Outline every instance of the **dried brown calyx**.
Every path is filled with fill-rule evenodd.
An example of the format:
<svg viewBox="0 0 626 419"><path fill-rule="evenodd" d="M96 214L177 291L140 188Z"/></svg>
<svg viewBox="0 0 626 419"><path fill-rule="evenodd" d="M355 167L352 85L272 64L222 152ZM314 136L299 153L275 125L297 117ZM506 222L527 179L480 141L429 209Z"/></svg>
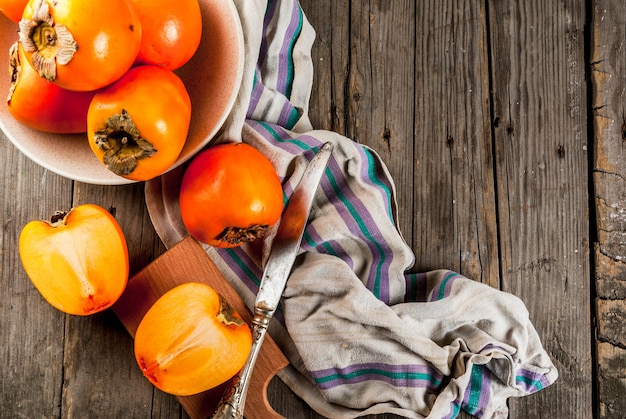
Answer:
<svg viewBox="0 0 626 419"><path fill-rule="evenodd" d="M269 227L268 225L253 225L249 227L227 227L217 238L217 240L234 245L238 245L242 243L255 241L255 240L263 237L267 234Z"/></svg>
<svg viewBox="0 0 626 419"><path fill-rule="evenodd" d="M19 40L26 52L32 52L32 64L39 74L47 80L52 81L56 80L56 65L65 65L70 62L78 48L78 46L71 33L65 26L56 24L49 12L49 4L44 0L39 0L35 2L34 11L32 19L22 19L19 23Z"/></svg>
<svg viewBox="0 0 626 419"><path fill-rule="evenodd" d="M9 50L9 63L10 83L9 90L7 98L7 103L11 104L10 103L17 84L18 77L21 70L21 63L19 57L18 46L18 42L13 43Z"/></svg>
<svg viewBox="0 0 626 419"><path fill-rule="evenodd" d="M156 153L157 151L150 142L140 136L139 131L127 111L123 108L121 113L111 115L107 120L104 128L97 130L94 134L94 141L96 146L104 152L103 162L109 170L118 175L129 175L136 168L137 164L140 159L149 157Z"/></svg>

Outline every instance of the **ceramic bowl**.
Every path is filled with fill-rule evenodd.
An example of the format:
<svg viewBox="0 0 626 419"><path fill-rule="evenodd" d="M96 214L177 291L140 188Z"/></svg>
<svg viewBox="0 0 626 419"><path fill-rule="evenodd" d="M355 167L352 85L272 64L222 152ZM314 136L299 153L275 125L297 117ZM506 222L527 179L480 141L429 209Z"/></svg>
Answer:
<svg viewBox="0 0 626 419"><path fill-rule="evenodd" d="M169 170L178 167L211 142L224 123L234 104L242 80L244 56L243 34L238 14L233 2L221 0L199 0L203 22L203 30L201 42L197 51L190 61L176 71L185 84L190 95L192 106L192 114L188 137L179 158ZM23 154L46 169L68 178L86 183L110 185L132 183L132 181L116 175L107 169L95 156L89 146L86 134L61 135L39 132L17 122L3 103L0 107L0 127L9 139ZM10 45L17 40L17 23L11 21L0 14L0 72L0 95L5 99L9 88L8 62Z"/></svg>

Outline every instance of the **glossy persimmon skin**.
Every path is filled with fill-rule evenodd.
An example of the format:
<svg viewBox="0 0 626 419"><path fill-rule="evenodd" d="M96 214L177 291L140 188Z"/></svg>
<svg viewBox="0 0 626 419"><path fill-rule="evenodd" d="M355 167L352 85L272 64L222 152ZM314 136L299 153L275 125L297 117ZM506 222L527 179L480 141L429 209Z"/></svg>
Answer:
<svg viewBox="0 0 626 419"><path fill-rule="evenodd" d="M134 349L136 360L145 377L154 385L162 391L179 396L185 396L199 393L218 386L234 376L243 366L251 349L252 339L250 328L236 312L231 314L240 324L226 324L219 316L221 307L220 297L212 287L202 283L189 282L179 285L162 295L151 307L140 322L135 334Z"/></svg>
<svg viewBox="0 0 626 419"><path fill-rule="evenodd" d="M153 64L169 70L174 70L185 64L195 53L200 43L202 32L202 17L198 0L132 0L142 23L142 37L141 46L135 64Z"/></svg>
<svg viewBox="0 0 626 419"><path fill-rule="evenodd" d="M125 110L130 116L143 138L150 142L156 151L152 156L138 160L136 168L130 174L120 174L120 176L137 181L149 180L167 171L177 159L185 144L191 120L191 100L183 82L175 73L152 65L145 65L132 68L117 81L96 93L89 107L87 119L89 145L98 159L104 163L105 151L97 146L94 134L105 126L108 118Z"/></svg>
<svg viewBox="0 0 626 419"><path fill-rule="evenodd" d="M18 49L19 70L15 80L15 87L7 103L8 110L17 121L34 129L45 132L61 134L82 133L87 132L87 112L95 91L80 92L63 89L56 84L41 77L26 59L23 49L19 44Z"/></svg>
<svg viewBox="0 0 626 419"><path fill-rule="evenodd" d="M19 242L19 253L24 268L28 276L40 293L51 305L65 313L84 316L93 314L107 309L119 299L127 284L129 272L129 263L127 243L119 225L112 215L102 207L91 204L84 204L76 207L67 212L63 221L55 225L47 221L38 220L29 222L21 231Z"/></svg>
<svg viewBox="0 0 626 419"><path fill-rule="evenodd" d="M78 46L77 50L71 60L66 64L56 66L56 77L53 82L68 90L86 91L100 89L120 78L134 63L140 47L142 33L141 22L131 0L116 0L96 1L74 0L42 0L48 2L49 10L55 25L62 25L68 29ZM40 0L30 0L23 11L22 20L29 20L33 18L36 5ZM32 63L33 52L26 51L27 58Z"/></svg>
<svg viewBox="0 0 626 419"><path fill-rule="evenodd" d="M8 18L13 21L17 23L21 18L25 7L29 0L0 0L0 12Z"/></svg>
<svg viewBox="0 0 626 419"><path fill-rule="evenodd" d="M191 235L203 243L222 248L235 247L242 243L229 243L219 238L228 227L249 228L256 225L272 227L278 220L284 207L282 185L273 165L262 153L246 143L229 143L211 146L195 156L187 167L183 176L179 197L180 209L184 224Z"/></svg>

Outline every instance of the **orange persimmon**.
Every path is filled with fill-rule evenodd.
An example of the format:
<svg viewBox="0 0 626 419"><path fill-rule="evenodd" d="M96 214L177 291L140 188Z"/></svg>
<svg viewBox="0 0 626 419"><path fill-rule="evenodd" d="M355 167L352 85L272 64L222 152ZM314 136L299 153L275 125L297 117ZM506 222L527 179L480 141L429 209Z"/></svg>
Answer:
<svg viewBox="0 0 626 419"><path fill-rule="evenodd" d="M226 301L210 286L202 283L191 282L176 286L161 296L150 308L141 321L135 333L134 349L136 360L144 375L151 383L164 392L176 395L187 395L196 394L218 386L234 376L244 365L252 346L252 335L249 327Z"/></svg>
<svg viewBox="0 0 626 419"><path fill-rule="evenodd" d="M113 173L126 178L139 181L149 180L167 171L178 157L185 143L191 120L191 100L183 82L174 72L152 65L135 66L112 84L98 91L91 102L87 115L88 137L89 144L96 157Z"/></svg>
<svg viewBox="0 0 626 419"><path fill-rule="evenodd" d="M131 0L88 1L80 0L30 0L25 7L19 26L20 41L23 45L28 59L41 76L69 90L85 91L98 89L113 82L123 75L134 63L140 47L142 31L141 22Z"/></svg>
<svg viewBox="0 0 626 419"><path fill-rule="evenodd" d="M26 59L20 43L16 42L10 49L11 84L7 101L8 110L17 121L39 131L62 134L71 133L83 133L87 131L87 112L95 91L80 92L67 90L39 76Z"/></svg>
<svg viewBox="0 0 626 419"><path fill-rule="evenodd" d="M123 232L114 217L102 207L92 204L82 204L66 212L57 212L49 221L39 220L29 222L21 231L19 242L19 253L24 268L29 278L44 298L54 307L64 312L77 315L89 315L109 308L122 294L127 284L129 272L128 248Z"/></svg>
<svg viewBox="0 0 626 419"><path fill-rule="evenodd" d="M198 0L132 0L142 23L142 35L141 46L135 64L153 64L169 70L174 70L185 64L195 53L200 43L202 31L202 19L200 7Z"/></svg>
<svg viewBox="0 0 626 419"><path fill-rule="evenodd" d="M279 219L284 205L282 185L273 165L260 151L245 143L228 143L211 146L194 157L184 173L179 196L181 214L184 224L191 235L201 242L217 247L225 248L238 246L245 242L251 242L264 236L267 232Z"/></svg>

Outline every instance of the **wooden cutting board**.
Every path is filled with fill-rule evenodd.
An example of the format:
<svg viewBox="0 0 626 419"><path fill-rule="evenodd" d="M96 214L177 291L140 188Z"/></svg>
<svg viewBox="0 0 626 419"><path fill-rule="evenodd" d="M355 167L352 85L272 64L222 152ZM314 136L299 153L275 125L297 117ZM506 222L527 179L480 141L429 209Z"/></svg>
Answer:
<svg viewBox="0 0 626 419"><path fill-rule="evenodd" d="M187 282L203 282L211 286L219 293L226 298L241 316L250 324L252 316L237 292L231 286L195 239L188 237L164 253L131 279L123 295L113 307L113 311L133 337L142 318L154 302L163 294L177 285ZM271 379L282 369L288 365L288 361L269 335L267 335L262 347L253 372L244 410L247 419L283 418L270 407L267 397L267 387ZM191 418L207 418L212 414L228 383L219 387L193 396L177 397L180 403Z"/></svg>

